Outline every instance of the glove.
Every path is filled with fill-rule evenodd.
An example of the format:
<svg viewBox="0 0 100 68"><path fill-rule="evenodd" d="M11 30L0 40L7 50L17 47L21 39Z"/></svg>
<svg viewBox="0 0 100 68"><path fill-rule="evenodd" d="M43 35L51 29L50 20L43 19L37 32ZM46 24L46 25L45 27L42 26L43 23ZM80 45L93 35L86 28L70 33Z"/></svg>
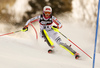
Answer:
<svg viewBox="0 0 100 68"><path fill-rule="evenodd" d="M21 31L25 32L28 31L28 26L25 26Z"/></svg>
<svg viewBox="0 0 100 68"><path fill-rule="evenodd" d="M58 28L59 29L63 27L61 26L62 27L57 26L53 26L54 28Z"/></svg>
<svg viewBox="0 0 100 68"><path fill-rule="evenodd" d="M55 28L59 28L57 26L53 26Z"/></svg>
<svg viewBox="0 0 100 68"><path fill-rule="evenodd" d="M52 26L52 28L55 32L59 32L58 27L56 26Z"/></svg>

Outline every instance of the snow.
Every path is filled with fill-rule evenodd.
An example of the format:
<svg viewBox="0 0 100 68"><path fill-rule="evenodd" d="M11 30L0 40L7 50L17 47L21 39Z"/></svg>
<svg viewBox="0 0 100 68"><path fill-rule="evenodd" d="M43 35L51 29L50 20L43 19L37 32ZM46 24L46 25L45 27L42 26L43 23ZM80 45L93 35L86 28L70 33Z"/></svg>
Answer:
<svg viewBox="0 0 100 68"><path fill-rule="evenodd" d="M81 56L80 60L77 60L70 54L65 50L59 46L55 43L55 53L51 54L48 54L47 51L49 48L49 46L44 42L43 41L43 40L39 38L37 42L37 40L35 40L35 35L34 33L33 37L29 34L27 34L31 31L29 30L30 31L23 33L22 31L21 34L25 34L25 33L31 37L29 38L21 38L9 36L4 36L0 37L0 68L41 68L39 67L44 68L67 68L65 67L70 68L92 68L92 59L91 59L82 52L77 48L73 45L72 46L72 48L76 50ZM68 24L63 24L63 28L59 30L63 33L70 39L80 47L91 56L93 56L93 49L94 45L93 34L91 34L91 28L86 28L88 27L81 26L78 24L66 23ZM96 55L96 68L100 68L100 63L98 59L99 59L100 54L98 52ZM63 40L64 41L69 44L72 44L67 41L65 38L60 35Z"/></svg>
<svg viewBox="0 0 100 68"><path fill-rule="evenodd" d="M51 54L48 54L47 52L50 47L39 37L38 41L37 39L36 41L35 33L32 27L30 25L29 27L29 31L27 32L20 32L12 35L6 36L4 36L0 37L0 68L92 68L92 65L93 59L91 59L87 56L81 51L76 47L73 45L72 44L72 48L76 50L81 56L80 60L76 60L75 57L70 54L65 50L55 43L55 50L54 48L55 53ZM74 0L73 5L74 3L74 9L73 11L76 13L73 13L73 21L72 18L69 19L69 17L65 18L67 17L62 16L59 18L57 19L60 20L62 22L63 26L63 28L59 30L70 39L82 49L91 56L93 57L94 41L95 35L94 30L95 32L94 28L89 27L86 23L82 22L82 20L80 21L79 19L84 17L80 17L83 16L83 13L81 13L82 9L82 7L78 8L77 7L77 6L79 7L80 5L78 1ZM26 11L30 11L31 9L28 4L27 1L29 0L16 0L16 2L14 6L13 5L12 10L15 14L15 17L18 22L20 21L22 16L23 16ZM13 26L14 29L10 29L13 27L7 27L9 25L0 24L0 27L3 27L0 30L0 34L3 33L9 32L8 30L13 31L15 31L15 29ZM100 57L100 53L96 53L96 59L95 68L100 68L100 63L99 61ZM70 45L71 43L62 36L60 35L63 41ZM39 33L39 25L37 24L34 25L38 31L38 35ZM8 29L5 32L6 27ZM75 3L77 3L76 7L75 4ZM86 19L89 19L87 16ZM91 13L93 12L91 9ZM19 7L20 5L20 8L16 8ZM86 7L89 8L90 6ZM92 2L94 0L90 1ZM75 10L76 8L77 8L77 10ZM66 20L68 19L70 20ZM65 23L66 21L66 25ZM4 27L5 29L3 29ZM19 27L18 29L20 29ZM79 11L81 12L78 12ZM75 21L76 20L78 21Z"/></svg>

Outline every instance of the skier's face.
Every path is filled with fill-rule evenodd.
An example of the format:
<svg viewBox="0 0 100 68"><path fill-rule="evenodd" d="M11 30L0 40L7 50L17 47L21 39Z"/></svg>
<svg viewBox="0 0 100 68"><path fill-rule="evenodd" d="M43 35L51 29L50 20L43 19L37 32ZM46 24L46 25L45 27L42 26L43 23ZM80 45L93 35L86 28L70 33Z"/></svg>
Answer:
<svg viewBox="0 0 100 68"><path fill-rule="evenodd" d="M43 12L45 13L45 17L49 17L51 13L52 12Z"/></svg>

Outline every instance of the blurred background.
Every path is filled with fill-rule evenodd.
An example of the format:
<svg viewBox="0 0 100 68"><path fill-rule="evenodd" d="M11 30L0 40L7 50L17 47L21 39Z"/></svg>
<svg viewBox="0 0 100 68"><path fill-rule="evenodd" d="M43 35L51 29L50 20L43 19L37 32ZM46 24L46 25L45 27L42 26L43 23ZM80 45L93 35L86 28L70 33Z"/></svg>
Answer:
<svg viewBox="0 0 100 68"><path fill-rule="evenodd" d="M64 12L71 12L72 10L72 0L41 0L43 1L39 0L8 0L10 1L6 0L0 0L0 17L1 15L0 20L3 22L12 24L16 26L16 25L20 26L24 25L26 21L30 18L34 17L35 15L43 13L42 12L42 10L45 5L50 5L52 7L53 11L53 15L58 15Z"/></svg>
<svg viewBox="0 0 100 68"><path fill-rule="evenodd" d="M61 20L61 23L78 23L90 28L91 28L91 29L94 35L95 33L96 24L97 16L98 4L98 0L0 0L0 28L1 26L0 30L0 34L9 32L23 28L27 20L37 15L42 14L43 10L42 12L44 6L47 5L51 6L53 10L53 15L57 17L60 22ZM100 46L100 29L99 27L98 40L98 46ZM35 23L34 23L35 25L37 24ZM99 25L100 27L100 22ZM99 51L100 53L100 50L98 50Z"/></svg>

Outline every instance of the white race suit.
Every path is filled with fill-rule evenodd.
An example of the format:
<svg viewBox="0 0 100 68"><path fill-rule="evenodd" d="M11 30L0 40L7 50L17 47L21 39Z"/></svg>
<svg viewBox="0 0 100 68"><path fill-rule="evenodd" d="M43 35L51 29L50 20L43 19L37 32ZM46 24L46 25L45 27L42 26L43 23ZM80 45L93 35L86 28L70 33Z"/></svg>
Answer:
<svg viewBox="0 0 100 68"><path fill-rule="evenodd" d="M35 17L28 20L25 25L29 25L27 24L32 23L36 21L39 21L40 25L40 35L43 39L44 37L44 41L45 39L46 41L50 47L54 46L54 45L50 38L52 38L55 42L56 40L56 43L69 52L73 55L77 52L75 51L65 43L63 43L59 35L58 36L58 32L55 32L52 28L54 22L56 24L59 29L60 27L61 29L62 25L57 19L57 18L51 15L47 18L45 18L45 16L41 14L41 15Z"/></svg>

